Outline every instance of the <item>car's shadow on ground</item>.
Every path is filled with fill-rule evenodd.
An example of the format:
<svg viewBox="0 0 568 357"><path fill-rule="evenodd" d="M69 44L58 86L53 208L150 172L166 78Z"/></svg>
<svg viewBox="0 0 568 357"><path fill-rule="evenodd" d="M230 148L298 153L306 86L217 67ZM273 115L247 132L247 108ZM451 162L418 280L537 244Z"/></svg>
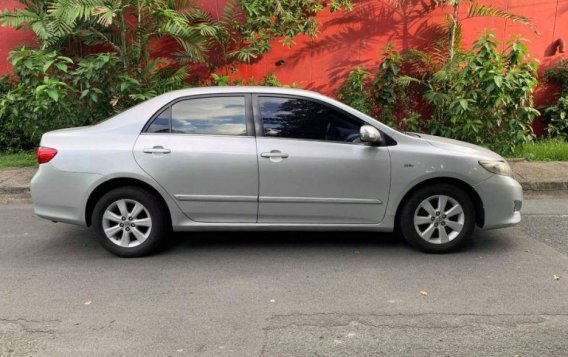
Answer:
<svg viewBox="0 0 568 357"><path fill-rule="evenodd" d="M394 233L379 233L348 231L325 232L305 231L268 231L264 232L254 231L243 231L241 232L180 232L174 233L170 236L172 248L179 247L193 248L219 246L233 246L237 245L248 246L270 246L274 247L281 246L334 246L371 245L398 246L406 244L401 236Z"/></svg>
<svg viewBox="0 0 568 357"><path fill-rule="evenodd" d="M244 231L240 232L183 232L173 233L170 237L170 242L165 252L179 252L189 250L214 250L237 249L241 250L254 249L280 249L347 248L351 249L364 248L370 248L387 251L403 251L416 252L416 249L406 242L404 238L398 233L347 231L322 232L310 231L269 231L265 232L253 231ZM511 248L508 242L495 235L495 232L487 231L476 231L471 241L465 244L458 253L481 253L507 250Z"/></svg>
<svg viewBox="0 0 568 357"><path fill-rule="evenodd" d="M254 231L210 232L179 232L170 234L168 243L164 249L153 257L174 255L179 256L188 256L203 253L212 254L232 252L244 253L249 252L269 254L295 253L309 251L332 256L339 251L363 251L381 256L393 254L400 256L413 256L421 253L407 243L402 236L396 233L349 231L327 232L303 231ZM95 234L91 229L68 226L59 226L65 229L60 230L49 239L39 241L44 253L56 254L60 252L71 253L78 258L95 259L113 256L105 251L97 241ZM504 253L514 249L514 239L506 239L515 233L511 230L499 231L476 231L472 240L461 249L453 254L477 255L482 254L495 254Z"/></svg>

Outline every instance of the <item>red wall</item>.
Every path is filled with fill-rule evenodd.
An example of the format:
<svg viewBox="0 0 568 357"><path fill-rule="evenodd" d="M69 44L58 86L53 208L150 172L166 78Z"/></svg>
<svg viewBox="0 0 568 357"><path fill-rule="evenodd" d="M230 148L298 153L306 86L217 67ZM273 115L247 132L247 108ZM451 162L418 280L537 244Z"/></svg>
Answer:
<svg viewBox="0 0 568 357"><path fill-rule="evenodd" d="M422 5L430 1L406 0L403 6L395 7L387 0L361 0L352 12L341 12L334 14L326 12L318 15L321 31L317 38L298 38L293 48L289 49L276 44L274 50L253 66L241 66L239 76L246 78L250 76L260 77L272 71L284 82L297 82L304 87L331 94L346 74L356 65L363 65L369 70L375 70L384 47L388 41L392 41L398 50L413 48L428 48L440 34L433 25L444 23L444 12L439 9L433 10ZM551 52L551 44L558 38L564 38L568 43L568 0L540 0L536 2L529 0L492 0L491 3L513 12L530 17L538 33L534 33L530 27L502 19L488 18L470 19L463 21L463 39L466 46L481 35L486 27L496 32L500 39L507 40L517 33L529 41L527 44L531 52L540 62L543 68L566 55ZM278 60L285 60L285 65L275 66Z"/></svg>
<svg viewBox="0 0 568 357"><path fill-rule="evenodd" d="M382 50L388 41L392 41L399 50L411 48L427 48L439 34L434 25L444 23L444 12L439 9L433 10L424 4L430 4L430 1L418 0L403 0L403 5L396 7L388 0L359 0L355 9L350 12L340 12L332 14L326 11L319 14L320 34L314 39L304 36L297 38L296 43L292 48L284 48L276 41L273 50L253 65L241 65L236 76L247 79L251 77L260 78L273 71L283 83L297 82L300 86L329 94L333 94L339 83L354 66L362 65L369 70L375 70ZM483 32L486 27L496 32L501 39L509 39L513 34L518 34L527 39L530 50L544 67L565 56L565 54L552 53L551 45L558 38L564 38L568 43L568 0L484 0L483 2L499 6L509 11L530 17L538 33L533 32L530 27L501 19L491 18L471 19L463 21L464 44L468 45ZM0 27L0 75L10 70L5 58L11 49L24 43L33 43L33 36L29 33ZM226 0L200 0L202 4L215 14L220 14ZM19 3L14 0L0 0L0 9L12 8ZM539 91L536 98L540 102L550 100L550 91ZM280 66L275 65L278 60L284 60L284 64Z"/></svg>
<svg viewBox="0 0 568 357"><path fill-rule="evenodd" d="M5 74L11 71L11 66L7 61L7 57L10 51L16 47L26 44L34 44L33 34L23 31L19 31L9 28L0 27L0 75ZM12 0L0 0L0 10L9 9L11 10L16 7L21 7L21 5L18 1Z"/></svg>

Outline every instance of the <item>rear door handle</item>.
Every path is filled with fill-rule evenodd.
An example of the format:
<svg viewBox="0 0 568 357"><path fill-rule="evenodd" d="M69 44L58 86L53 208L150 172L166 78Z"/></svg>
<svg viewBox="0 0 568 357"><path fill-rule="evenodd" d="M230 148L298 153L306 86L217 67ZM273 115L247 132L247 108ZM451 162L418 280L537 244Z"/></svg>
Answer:
<svg viewBox="0 0 568 357"><path fill-rule="evenodd" d="M274 151L261 153L261 157L266 158L288 158L289 156L289 154L280 152L281 151L276 151L272 150Z"/></svg>
<svg viewBox="0 0 568 357"><path fill-rule="evenodd" d="M171 150L167 148L165 148L161 146L155 146L151 148L144 148L143 151L144 153L153 154L167 154L171 153Z"/></svg>

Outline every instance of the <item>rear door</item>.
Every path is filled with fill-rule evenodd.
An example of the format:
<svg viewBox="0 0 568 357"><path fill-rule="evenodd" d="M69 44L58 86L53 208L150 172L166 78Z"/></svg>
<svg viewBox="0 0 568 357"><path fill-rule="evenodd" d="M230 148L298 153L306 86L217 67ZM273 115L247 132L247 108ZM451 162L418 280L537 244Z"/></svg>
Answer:
<svg viewBox="0 0 568 357"><path fill-rule="evenodd" d="M259 161L259 223L280 223L371 224L380 222L384 216L390 188L390 156L387 147L370 146L360 142L359 135L360 127L367 123L328 104L302 97L266 95L254 95Z"/></svg>
<svg viewBox="0 0 568 357"><path fill-rule="evenodd" d="M251 106L251 97L247 94L221 95L182 98L170 104L154 117L135 144L134 154L139 165L174 197L186 215L195 221L206 222L239 222L248 223L257 221L258 195L258 167Z"/></svg>

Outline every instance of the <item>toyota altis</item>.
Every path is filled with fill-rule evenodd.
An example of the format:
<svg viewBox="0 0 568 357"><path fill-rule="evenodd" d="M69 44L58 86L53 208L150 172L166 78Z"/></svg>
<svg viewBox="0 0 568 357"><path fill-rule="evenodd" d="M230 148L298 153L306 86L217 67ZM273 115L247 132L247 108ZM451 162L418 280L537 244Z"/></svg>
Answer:
<svg viewBox="0 0 568 357"><path fill-rule="evenodd" d="M322 95L304 90L259 87L216 87L179 90L155 97L94 126L57 130L43 135L38 152L39 169L31 184L35 214L48 220L93 227L103 246L114 254L127 257L146 255L163 246L172 231L240 230L336 230L389 232L397 229L414 247L427 252L448 252L457 249L470 239L475 226L486 229L511 226L521 221L522 189L512 177L510 168L502 157L486 149L459 141L427 135L399 132L352 108Z"/></svg>

